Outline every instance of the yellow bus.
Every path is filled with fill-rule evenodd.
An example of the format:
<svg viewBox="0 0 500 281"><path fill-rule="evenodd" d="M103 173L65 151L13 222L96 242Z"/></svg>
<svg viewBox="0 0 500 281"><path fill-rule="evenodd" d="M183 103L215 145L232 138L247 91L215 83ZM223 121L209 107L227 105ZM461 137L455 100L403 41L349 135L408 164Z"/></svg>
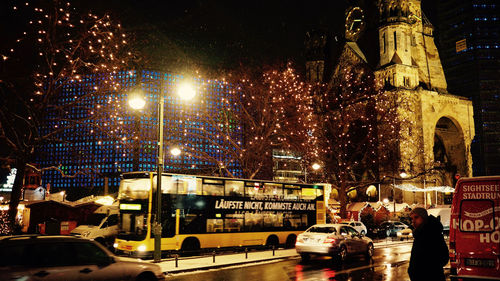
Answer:
<svg viewBox="0 0 500 281"><path fill-rule="evenodd" d="M324 199L324 187L320 185L276 182L268 181L163 173L162 178L162 203L161 210L162 232L161 246L162 254L175 252L179 253L195 253L203 249L234 247L267 246L269 247L283 245L288 248L294 248L297 235L315 223L326 223L326 207ZM154 250L154 237L152 226L156 212L156 172L132 172L123 174L119 189L120 230L114 245L117 253L137 257L151 257Z"/></svg>

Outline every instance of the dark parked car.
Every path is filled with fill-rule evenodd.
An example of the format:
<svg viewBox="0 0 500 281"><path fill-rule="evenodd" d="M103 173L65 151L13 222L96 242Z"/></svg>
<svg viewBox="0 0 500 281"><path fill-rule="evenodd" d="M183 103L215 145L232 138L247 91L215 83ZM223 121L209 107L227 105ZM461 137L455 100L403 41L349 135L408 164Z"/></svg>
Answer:
<svg viewBox="0 0 500 281"><path fill-rule="evenodd" d="M100 244L91 240L69 236L19 235L21 236L8 236L0 238L0 280L109 280L125 280L144 281L165 280L165 276L158 265L133 259L116 257Z"/></svg>
<svg viewBox="0 0 500 281"><path fill-rule="evenodd" d="M405 224L401 222L397 221L385 221L374 231L376 231L375 236L381 238L391 237L395 237L397 236L397 232L407 228L409 227Z"/></svg>

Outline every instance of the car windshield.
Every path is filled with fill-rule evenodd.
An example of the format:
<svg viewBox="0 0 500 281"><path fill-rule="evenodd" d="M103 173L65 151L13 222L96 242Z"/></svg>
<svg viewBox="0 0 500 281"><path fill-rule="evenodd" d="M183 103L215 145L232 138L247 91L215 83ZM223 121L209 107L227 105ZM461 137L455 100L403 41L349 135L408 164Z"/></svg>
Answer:
<svg viewBox="0 0 500 281"><path fill-rule="evenodd" d="M83 224L86 225L99 226L102 221L106 216L106 214L100 213L93 213L95 214L91 214Z"/></svg>
<svg viewBox="0 0 500 281"><path fill-rule="evenodd" d="M319 226L314 226L309 229L308 232L321 233L336 233L336 231L335 227Z"/></svg>

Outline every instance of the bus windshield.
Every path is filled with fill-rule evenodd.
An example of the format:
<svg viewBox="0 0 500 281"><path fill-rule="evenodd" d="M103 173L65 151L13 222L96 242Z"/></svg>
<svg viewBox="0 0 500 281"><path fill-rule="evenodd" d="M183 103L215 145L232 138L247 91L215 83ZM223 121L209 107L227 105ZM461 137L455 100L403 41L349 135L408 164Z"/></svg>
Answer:
<svg viewBox="0 0 500 281"><path fill-rule="evenodd" d="M138 179L122 179L120 183L118 199L122 200L124 199L128 200L141 199L148 199L149 193L151 187L150 178L140 178Z"/></svg>

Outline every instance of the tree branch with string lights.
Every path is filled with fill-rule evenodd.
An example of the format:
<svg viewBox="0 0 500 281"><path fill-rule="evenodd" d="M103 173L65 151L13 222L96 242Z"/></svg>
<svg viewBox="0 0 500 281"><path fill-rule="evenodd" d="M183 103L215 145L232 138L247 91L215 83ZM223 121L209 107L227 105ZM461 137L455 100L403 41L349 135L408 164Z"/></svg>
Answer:
<svg viewBox="0 0 500 281"><path fill-rule="evenodd" d="M341 66L339 74L315 96L315 106L318 126L317 135L317 145L310 156L321 160L324 164L324 179L338 189L341 217L346 217L347 193L351 187L357 188L369 185L374 182L379 182L384 170L394 170L398 163L398 156L399 132L402 121L398 117L398 98L383 90L378 84L372 71L365 64L346 64Z"/></svg>
<svg viewBox="0 0 500 281"><path fill-rule="evenodd" d="M244 68L234 71L225 78L210 82L206 87L217 85L227 90L227 95L221 97L213 96L214 101L203 101L221 105L214 115L209 112L201 113L204 117L205 126L195 129L182 132L184 139L200 140L197 145L187 143L183 146L191 156L217 165L218 169L209 172L231 177L236 177L232 168L239 166L242 172L242 177L249 178L272 179L272 149L283 149L301 152L305 151L312 140L311 131L313 119L312 102L313 85L306 83L290 63L287 66L281 69L277 67L265 67L264 70L254 72ZM210 147L220 152L215 154L201 148ZM216 155L225 155L222 159Z"/></svg>
<svg viewBox="0 0 500 281"><path fill-rule="evenodd" d="M22 192L23 176L26 164L34 160L37 149L43 144L68 142L60 133L70 131L77 126L91 126L95 132L112 135L119 135L119 127L112 127L110 123L103 120L114 120L119 124L119 98L114 94L120 87L116 76L133 60L133 55L128 49L126 36L121 27L108 15L99 15L80 11L69 3L55 0L39 2L36 7L31 3L9 3L10 7L7 13L14 27L3 37L11 40L5 42L6 49L0 49L1 60L0 93L3 102L0 108L0 143L9 148L9 153L0 155L4 164L8 162L18 169L11 196L9 214L10 222L14 221L18 203ZM76 94L64 101L60 100L63 87L82 85L90 79L94 81L83 94ZM109 94L98 107L90 106L90 100L104 93ZM82 116L75 112L88 112ZM18 33L14 38L13 33Z"/></svg>

